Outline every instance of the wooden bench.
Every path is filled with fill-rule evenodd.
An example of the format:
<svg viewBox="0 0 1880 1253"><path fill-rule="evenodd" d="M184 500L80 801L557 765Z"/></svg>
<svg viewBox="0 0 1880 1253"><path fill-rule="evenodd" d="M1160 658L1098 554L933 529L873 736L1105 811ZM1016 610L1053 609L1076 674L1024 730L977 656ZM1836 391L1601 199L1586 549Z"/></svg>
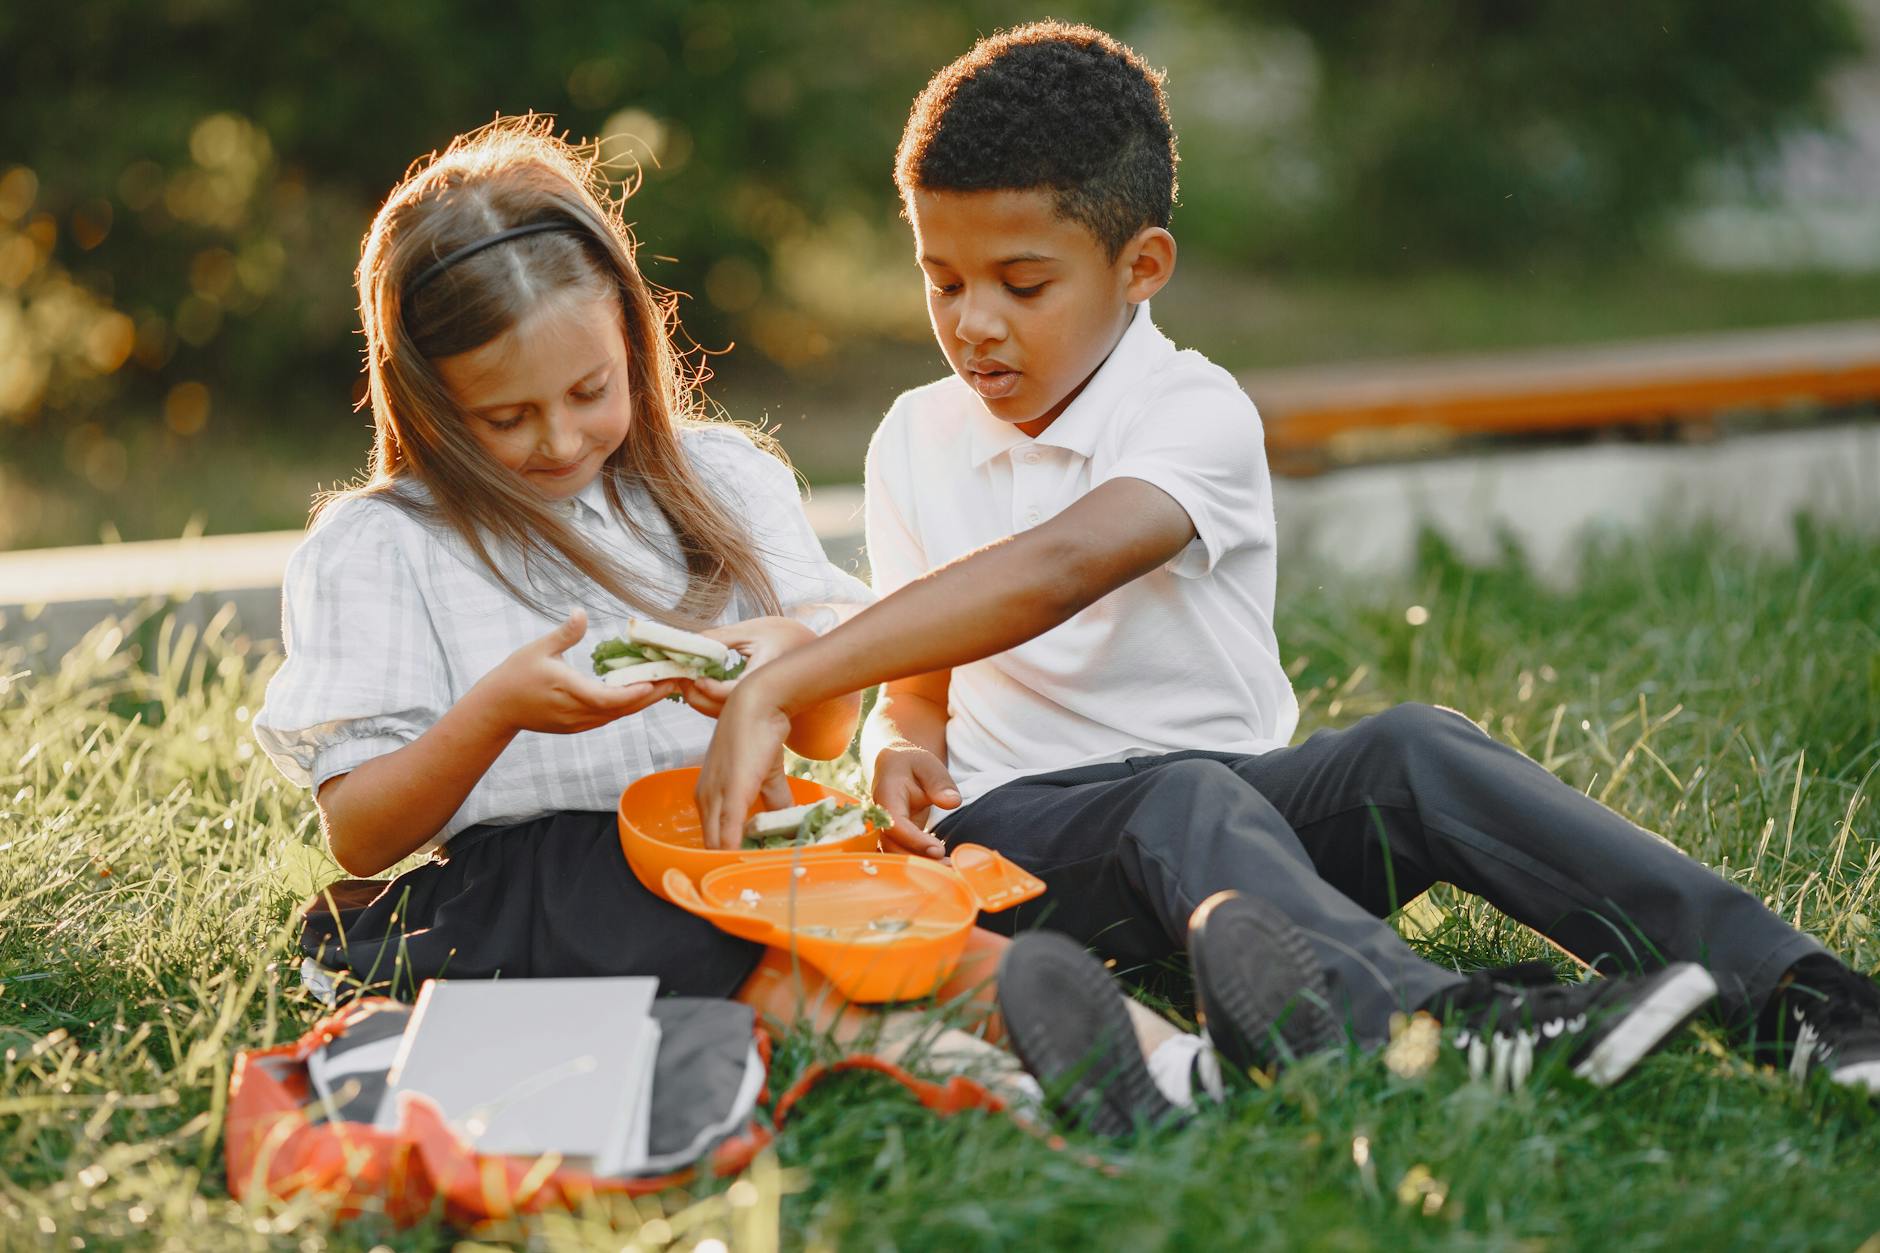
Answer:
<svg viewBox="0 0 1880 1253"><path fill-rule="evenodd" d="M1542 434L1706 419L1733 411L1785 409L1804 404L1827 408L1880 401L1880 320L1658 339L1477 356L1431 357L1256 371L1239 376L1263 414L1270 461L1280 473L1310 473L1353 458L1367 445L1373 449L1460 437Z"/></svg>

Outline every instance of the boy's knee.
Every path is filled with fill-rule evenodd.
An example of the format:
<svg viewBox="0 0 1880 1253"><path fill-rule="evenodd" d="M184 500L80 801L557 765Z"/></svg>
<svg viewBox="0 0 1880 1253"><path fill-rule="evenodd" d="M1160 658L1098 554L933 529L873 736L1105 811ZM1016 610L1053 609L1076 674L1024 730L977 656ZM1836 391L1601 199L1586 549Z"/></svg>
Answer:
<svg viewBox="0 0 1880 1253"><path fill-rule="evenodd" d="M1484 734L1474 722L1458 711L1448 707L1414 702L1401 704L1369 718L1359 725L1366 733L1365 738L1384 751L1399 753L1421 749L1448 741L1460 736L1467 738L1485 738Z"/></svg>
<svg viewBox="0 0 1880 1253"><path fill-rule="evenodd" d="M1459 758L1470 758L1479 748L1496 743L1461 713L1443 706L1407 702L1366 718L1341 733L1347 738L1341 746L1348 760L1360 767L1369 787L1409 786L1413 780L1426 777L1430 769L1441 769Z"/></svg>
<svg viewBox="0 0 1880 1253"><path fill-rule="evenodd" d="M1208 758L1185 758L1153 766L1148 773L1148 790L1143 803L1163 807L1172 806L1186 808L1224 803L1226 799L1244 792L1256 795L1251 787L1224 763Z"/></svg>
<svg viewBox="0 0 1880 1253"><path fill-rule="evenodd" d="M1212 839L1229 824L1230 815L1238 808L1250 806L1271 811L1270 803L1224 763L1206 758L1188 758L1157 765L1148 773L1145 788L1124 827L1124 837L1140 844L1183 845L1197 839Z"/></svg>

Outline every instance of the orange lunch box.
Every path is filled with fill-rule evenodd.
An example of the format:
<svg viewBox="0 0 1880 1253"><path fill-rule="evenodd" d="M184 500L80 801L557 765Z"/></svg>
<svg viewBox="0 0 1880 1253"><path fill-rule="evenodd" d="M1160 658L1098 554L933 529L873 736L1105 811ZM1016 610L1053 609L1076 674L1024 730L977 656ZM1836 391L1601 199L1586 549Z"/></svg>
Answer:
<svg viewBox="0 0 1880 1253"><path fill-rule="evenodd" d="M704 848L702 822L693 798L700 769L691 767L650 774L629 785L622 793L617 810L619 836L628 863L641 883L661 898L672 900L662 883L665 872L672 868L694 881L713 870L755 859L789 858L802 850L715 850ZM788 778L794 804L808 804L828 797L861 805L857 798L806 779ZM872 827L855 836L814 846L814 851L874 851L879 843Z"/></svg>
<svg viewBox="0 0 1880 1253"><path fill-rule="evenodd" d="M733 935L792 951L820 971L852 1001L866 1003L913 999L932 994L955 970L979 912L998 912L1038 896L1046 885L1010 861L984 846L964 843L953 850L950 865L923 857L899 854L786 850L711 870L695 883L675 866L663 872L664 896Z"/></svg>

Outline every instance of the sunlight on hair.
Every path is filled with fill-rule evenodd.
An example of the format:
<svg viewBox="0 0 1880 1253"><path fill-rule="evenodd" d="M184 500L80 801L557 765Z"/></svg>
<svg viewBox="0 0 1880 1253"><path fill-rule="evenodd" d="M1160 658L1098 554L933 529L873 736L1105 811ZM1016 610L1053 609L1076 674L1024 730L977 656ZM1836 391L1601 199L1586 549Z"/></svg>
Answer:
<svg viewBox="0 0 1880 1253"><path fill-rule="evenodd" d="M604 123L602 135L596 142L597 168L609 181L622 186L629 195L637 191L645 179L645 166L660 168L667 149L670 134L667 124L643 109L629 108L614 113Z"/></svg>
<svg viewBox="0 0 1880 1253"><path fill-rule="evenodd" d="M414 163L378 212L367 234L356 276L376 437L366 484L321 498L318 511L341 499L369 496L450 527L512 596L540 608L545 587L568 580L598 587L629 610L689 629L710 626L733 595L742 592L763 612L775 612L775 589L741 517L704 479L685 450L685 433L714 423L699 389L709 373L693 351L677 345L676 295L644 278L622 208L640 182L619 183L603 168L613 143L569 140L549 115L501 117ZM596 549L520 477L497 462L468 432L463 407L435 363L478 349L514 331L541 306L545 295L574 289L618 295L634 421L600 469L599 481L612 511L626 518L627 493L637 491L670 523L686 559L686 582L676 604L664 584ZM478 246L521 225L554 227ZM634 125L655 130L660 124L644 113ZM533 569L527 587L515 572Z"/></svg>

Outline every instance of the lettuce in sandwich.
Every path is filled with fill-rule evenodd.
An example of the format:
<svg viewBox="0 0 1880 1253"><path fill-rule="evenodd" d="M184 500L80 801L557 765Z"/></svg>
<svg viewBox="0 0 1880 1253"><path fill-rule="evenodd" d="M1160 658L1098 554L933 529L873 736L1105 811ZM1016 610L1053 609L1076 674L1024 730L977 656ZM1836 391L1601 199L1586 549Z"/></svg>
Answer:
<svg viewBox="0 0 1880 1253"><path fill-rule="evenodd" d="M808 846L842 840L861 833L870 827L883 831L892 825L892 819L885 809L875 805L845 804L833 798L825 798L813 803L760 813L753 816L746 825L742 846L747 849L771 849Z"/></svg>
<svg viewBox="0 0 1880 1253"><path fill-rule="evenodd" d="M708 637L647 620L629 619L624 636L606 640L596 646L592 655L594 670L604 684L623 685L676 678L730 680L745 668L746 659L734 649Z"/></svg>

